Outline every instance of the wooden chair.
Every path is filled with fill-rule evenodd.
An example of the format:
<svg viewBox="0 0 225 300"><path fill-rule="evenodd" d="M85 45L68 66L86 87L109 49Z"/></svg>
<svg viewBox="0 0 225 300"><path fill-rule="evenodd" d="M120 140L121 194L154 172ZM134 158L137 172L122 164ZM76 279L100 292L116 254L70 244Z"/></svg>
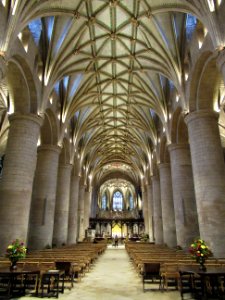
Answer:
<svg viewBox="0 0 225 300"><path fill-rule="evenodd" d="M41 277L40 290L41 288L41 296L42 298L45 296L50 297L54 297L58 298L60 290L59 283L60 281L61 271L57 270L51 270L44 272ZM64 281L63 284L63 288L62 288L64 291Z"/></svg>
<svg viewBox="0 0 225 300"><path fill-rule="evenodd" d="M73 287L74 281L74 274L71 262L67 261L57 261L55 262L56 268L57 270L64 271L64 275L63 280L65 283L68 282L70 283L69 289L71 289Z"/></svg>
<svg viewBox="0 0 225 300"><path fill-rule="evenodd" d="M163 273L162 271L161 273L163 283L162 284L162 288L168 290L169 285L171 285L175 286L176 289L179 289L180 283L180 276L179 271L178 264L174 263L164 263L163 269Z"/></svg>
<svg viewBox="0 0 225 300"><path fill-rule="evenodd" d="M32 290L36 293L38 291L38 287L40 274L27 274L24 279L26 284L26 289ZM31 261L26 261L23 266L23 270L39 270L39 262Z"/></svg>
<svg viewBox="0 0 225 300"><path fill-rule="evenodd" d="M155 283L159 282L159 290L161 287L161 280L160 267L160 263L144 263L143 268L142 274L143 290L145 293L145 284L150 283Z"/></svg>
<svg viewBox="0 0 225 300"><path fill-rule="evenodd" d="M180 277L180 292L181 298L182 300L184 299L184 295L187 294L191 295L191 297L195 299L196 296L199 300L199 296L201 293L201 283L200 279L198 275L193 273L193 274L185 272L179 271Z"/></svg>

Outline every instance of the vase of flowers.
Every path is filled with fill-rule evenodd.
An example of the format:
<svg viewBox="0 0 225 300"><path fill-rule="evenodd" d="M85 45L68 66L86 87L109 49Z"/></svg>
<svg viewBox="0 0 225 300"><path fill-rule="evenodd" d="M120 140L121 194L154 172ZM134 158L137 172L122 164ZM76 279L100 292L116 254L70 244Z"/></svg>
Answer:
<svg viewBox="0 0 225 300"><path fill-rule="evenodd" d="M27 250L23 242L19 241L19 239L15 239L10 245L9 244L6 250L6 257L8 257L11 262L11 266L10 269L16 269L16 263L21 259L25 258Z"/></svg>
<svg viewBox="0 0 225 300"><path fill-rule="evenodd" d="M191 245L189 249L189 251L191 254L192 258L194 258L199 265L199 269L202 271L206 271L205 262L208 257L212 256L212 252L211 251L206 244L205 241L199 238L197 239L195 239L193 243Z"/></svg>

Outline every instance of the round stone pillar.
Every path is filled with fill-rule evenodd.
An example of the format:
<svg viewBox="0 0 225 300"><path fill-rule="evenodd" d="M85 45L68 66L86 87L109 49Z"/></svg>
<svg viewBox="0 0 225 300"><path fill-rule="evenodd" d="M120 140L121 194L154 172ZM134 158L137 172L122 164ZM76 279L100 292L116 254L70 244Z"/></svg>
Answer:
<svg viewBox="0 0 225 300"><path fill-rule="evenodd" d="M80 176L78 176L72 172L71 179L70 198L69 216L68 233L68 244L74 244L77 242L78 224L78 202L79 188Z"/></svg>
<svg viewBox="0 0 225 300"><path fill-rule="evenodd" d="M218 116L217 112L201 110L189 114L185 119L188 126L189 137L191 152L192 163L195 191L197 208L198 214L200 237L206 241L206 242L212 250L215 257L224 257L225 241L225 233L224 229L225 225L225 175L224 160L218 126Z"/></svg>
<svg viewBox="0 0 225 300"><path fill-rule="evenodd" d="M174 208L173 197L172 188L171 171L170 164L168 163L164 163L159 165L160 181L161 202L162 210L163 229L163 233L164 243L165 243L170 247L175 247L177 244L176 234L175 221Z"/></svg>
<svg viewBox="0 0 225 300"><path fill-rule="evenodd" d="M92 189L90 186L89 190L87 190L85 191L84 200L85 201L84 204L84 230L88 229L89 225L89 221L91 209L91 199L92 193Z"/></svg>
<svg viewBox="0 0 225 300"><path fill-rule="evenodd" d="M145 229L145 233L148 234L149 234L149 222L148 207L148 203L147 192L145 187L143 184L142 189L142 206L144 221Z"/></svg>
<svg viewBox="0 0 225 300"><path fill-rule="evenodd" d="M149 231L148 229L149 237L149 241L152 242L153 242L153 204L152 189L152 185L149 184L147 185L146 186L147 200L148 204L148 219L149 223L148 221Z"/></svg>
<svg viewBox="0 0 225 300"><path fill-rule="evenodd" d="M5 251L7 245L17 238L23 240L26 245L27 241L28 227L31 200L32 188L37 156L37 146L42 120L40 117L31 114L27 115L17 114L9 116L10 125L6 153L4 164L3 176L0 183L0 241L0 252Z"/></svg>
<svg viewBox="0 0 225 300"><path fill-rule="evenodd" d="M153 201L153 221L154 235L155 243L158 244L163 244L163 233L162 214L161 202L160 193L160 183L159 178L156 174L155 176L152 176L152 181Z"/></svg>
<svg viewBox="0 0 225 300"><path fill-rule="evenodd" d="M29 238L28 249L44 249L47 245L52 246L53 231L54 225L54 216L56 196L57 175L58 171L58 167L59 155L61 148L57 146L51 145L43 145L38 147L37 166L34 180L33 191L30 215Z"/></svg>
<svg viewBox="0 0 225 300"><path fill-rule="evenodd" d="M90 217L93 218L95 218L97 213L97 202L98 196L97 192L96 187L92 187L92 193L91 208Z"/></svg>
<svg viewBox="0 0 225 300"><path fill-rule="evenodd" d="M199 236L199 231L198 220L195 197L193 181L192 169L190 153L189 144L170 144L169 147L171 166L172 179L173 195L175 214L175 220L177 236L177 244L185 248L189 247L194 238Z"/></svg>
<svg viewBox="0 0 225 300"><path fill-rule="evenodd" d="M79 191L78 209L79 221L78 219L79 225L79 230L78 241L83 241L84 237L85 237L84 220L84 200L85 190L86 186L84 184L80 184Z"/></svg>
<svg viewBox="0 0 225 300"><path fill-rule="evenodd" d="M70 191L71 173L72 165L70 164L59 164L58 174L57 187L56 199L55 212L54 226L53 237L53 242L57 247L67 243L68 227L69 208L70 198Z"/></svg>

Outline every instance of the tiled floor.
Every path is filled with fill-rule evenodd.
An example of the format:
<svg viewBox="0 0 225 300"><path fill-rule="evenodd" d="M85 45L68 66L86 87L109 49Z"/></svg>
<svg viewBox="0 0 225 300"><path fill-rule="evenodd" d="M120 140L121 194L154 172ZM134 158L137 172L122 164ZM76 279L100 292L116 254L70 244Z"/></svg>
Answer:
<svg viewBox="0 0 225 300"><path fill-rule="evenodd" d="M158 290L154 291L147 291L143 294L141 278L137 274L123 246L116 248L110 246L102 256L97 261L90 272L86 274L80 283L76 283L73 289L70 292L67 288L64 294L59 295L59 300L126 300L176 300L180 300L179 292L176 291L162 292ZM19 299L26 300L36 299L38 298L26 296ZM153 288L158 288L158 285Z"/></svg>

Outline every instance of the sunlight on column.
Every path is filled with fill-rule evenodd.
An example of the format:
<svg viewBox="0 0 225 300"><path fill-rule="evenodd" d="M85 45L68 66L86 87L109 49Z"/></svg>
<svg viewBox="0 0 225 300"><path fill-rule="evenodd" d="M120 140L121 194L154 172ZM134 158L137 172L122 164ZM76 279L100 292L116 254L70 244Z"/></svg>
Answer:
<svg viewBox="0 0 225 300"><path fill-rule="evenodd" d="M214 0L207 0L209 8L211 12L215 11L215 9Z"/></svg>
<svg viewBox="0 0 225 300"><path fill-rule="evenodd" d="M40 136L37 143L37 146L40 146L41 144Z"/></svg>
<svg viewBox="0 0 225 300"><path fill-rule="evenodd" d="M214 111L219 112L220 112L220 108L217 100L216 102L215 100L214 105Z"/></svg>
<svg viewBox="0 0 225 300"><path fill-rule="evenodd" d="M13 7L12 14L13 15L15 15L16 11L19 1L17 0L16 0Z"/></svg>
<svg viewBox="0 0 225 300"><path fill-rule="evenodd" d="M198 45L200 50L201 49L203 42L204 41L198 40Z"/></svg>

